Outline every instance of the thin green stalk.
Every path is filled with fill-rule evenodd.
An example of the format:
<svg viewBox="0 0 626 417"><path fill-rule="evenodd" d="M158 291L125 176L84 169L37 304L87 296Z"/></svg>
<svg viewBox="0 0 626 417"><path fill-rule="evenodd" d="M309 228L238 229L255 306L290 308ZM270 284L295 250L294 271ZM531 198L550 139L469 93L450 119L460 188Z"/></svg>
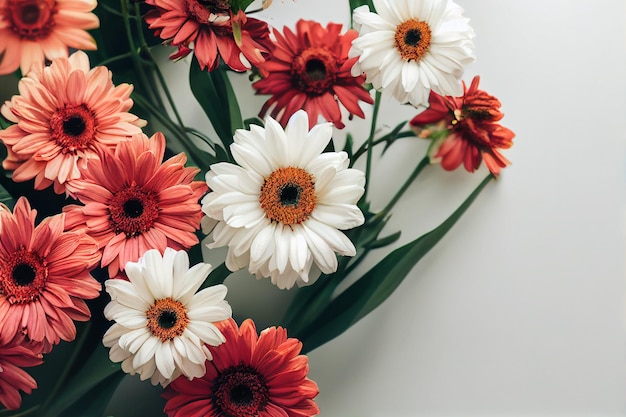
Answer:
<svg viewBox="0 0 626 417"><path fill-rule="evenodd" d="M430 164L430 159L428 155L423 157L423 158L415 168L411 174L401 187L387 204L384 209L377 213L372 219L372 221L376 221L380 218L383 218L389 214L391 210L399 200L409 187L422 171L424 168Z"/></svg>
<svg viewBox="0 0 626 417"><path fill-rule="evenodd" d="M131 58L132 56L133 55L129 52L125 52L127 53L117 55L106 59L98 63L97 66L104 66L122 59Z"/></svg>
<svg viewBox="0 0 626 417"><path fill-rule="evenodd" d="M360 147L352 156L352 161L353 163L368 150L369 143L365 142ZM374 140L371 144L372 147L388 141L391 137L393 133L390 133L385 135L378 139ZM415 137L415 133L412 131L404 131L406 132L401 132L395 135L395 138L398 139L411 137Z"/></svg>
<svg viewBox="0 0 626 417"><path fill-rule="evenodd" d="M186 150L186 153L190 163L198 167L208 166L210 164L203 161L198 161L194 156L195 153L190 151L192 149L198 149L184 132L181 132L181 127L177 125L173 122L165 115L145 98L140 94L134 92L133 95L134 100L141 106L145 107L154 117L171 131Z"/></svg>
<svg viewBox="0 0 626 417"><path fill-rule="evenodd" d="M378 114L380 106L380 102L381 94L379 91L376 91L371 125L370 132L367 142L368 143L367 152L366 168L365 177L366 180L365 185L365 190L362 199L367 202L367 195L370 181L369 181L371 173L372 159L373 148L372 144L374 140L375 133L377 122Z"/></svg>
<svg viewBox="0 0 626 417"><path fill-rule="evenodd" d="M134 70L139 76L139 80L142 84L143 89L150 94L155 96L151 88L151 84L149 79L143 68L140 57L138 53L138 49L134 41L130 24L130 16L128 8L127 0L120 0L122 12L125 32L128 40ZM150 97L155 101L159 102L159 98L155 97Z"/></svg>

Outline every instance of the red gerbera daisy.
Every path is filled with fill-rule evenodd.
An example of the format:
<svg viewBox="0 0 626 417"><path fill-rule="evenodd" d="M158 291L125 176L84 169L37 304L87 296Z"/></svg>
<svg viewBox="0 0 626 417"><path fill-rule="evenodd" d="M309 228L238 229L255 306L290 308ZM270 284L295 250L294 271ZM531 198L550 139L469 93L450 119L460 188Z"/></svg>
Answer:
<svg viewBox="0 0 626 417"><path fill-rule="evenodd" d="M501 168L505 167L511 163L497 150L511 148L514 132L498 123L504 116L500 110L501 104L499 100L483 91L478 89L479 77L475 76L468 90L464 82L464 95L460 97L443 97L431 91L430 99L431 107L415 117L410 122L413 127L420 129L424 126L442 120L447 123L448 135L441 142L435 153L434 158L440 158L442 167L447 170L454 170L462 163L467 171L472 172L478 168L483 160L490 171L495 175L499 174Z"/></svg>
<svg viewBox="0 0 626 417"><path fill-rule="evenodd" d="M366 78L362 75L353 77L350 70L359 57L347 58L352 42L359 34L351 29L344 34L340 35L342 24L329 23L325 28L315 21L298 20L295 34L288 28L284 28L284 35L274 29L276 40L274 52L261 67L262 72L267 73L266 77L252 84L259 94L271 94L272 96L264 105L260 113L261 118L273 106L271 116L285 126L290 117L299 109L303 109L308 113L310 127L317 124L319 114L339 128L344 128L339 102L352 114L362 118L364 114L359 105L359 100L369 104L373 103L372 97L363 87Z"/></svg>
<svg viewBox="0 0 626 417"><path fill-rule="evenodd" d="M233 319L218 324L227 341L219 346L208 346L213 356L212 362L207 362L206 367L207 371L204 377L191 380L179 377L168 386L163 394L167 401L164 411L171 417L248 417L252 416L265 417L309 417L319 413L319 409L313 399L318 393L318 388L314 381L307 378L308 368L308 357L299 354L302 346L299 340L287 337L286 329L273 327L264 330L258 336L254 323L249 319L244 321L239 329Z"/></svg>
<svg viewBox="0 0 626 417"><path fill-rule="evenodd" d="M4 343L21 338L39 345L43 353L49 352L53 346L62 340L71 341L76 337L76 329L73 320L86 321L90 318L90 312L84 300L97 298L102 286L89 274L101 258L95 240L81 232L64 232L65 214L59 214L45 219L35 228L36 210L31 210L28 200L22 196L15 205L14 214L7 210L0 210L0 342Z"/></svg>
<svg viewBox="0 0 626 417"><path fill-rule="evenodd" d="M21 368L36 366L42 364L42 355L35 353L23 346L11 344L0 344L0 401L8 410L17 410L21 405L21 396L19 391L29 394L38 387L36 381Z"/></svg>
<svg viewBox="0 0 626 417"><path fill-rule="evenodd" d="M128 261L136 262L148 249L158 249L162 254L167 246L177 250L187 249L199 242L195 232L199 227L202 214L199 200L208 188L204 181L192 181L199 169L185 167L186 157L182 152L162 163L165 151L165 138L160 132L149 139L145 136L119 143L114 154L104 154L101 160L90 161L89 168L80 179L68 184L68 191L86 206L65 206L68 228L83 230L95 239L99 248L103 250L101 265L108 267L110 277L115 277L119 270L123 270Z"/></svg>
<svg viewBox="0 0 626 417"><path fill-rule="evenodd" d="M2 115L16 124L0 131L0 138L8 148L8 156L2 164L5 169L13 170L13 180L20 182L35 178L35 189L44 189L54 183L54 191L60 194L64 192L66 183L80 177L79 167L85 167L89 159L97 159L100 151L107 149L112 150L118 142L139 134L146 122L127 112L134 105L130 97L132 86L128 84L113 86L111 72L105 67L101 66L90 69L88 56L80 50L67 58L56 59L42 71L33 71L19 82L20 93L4 104L1 109Z"/></svg>
<svg viewBox="0 0 626 417"><path fill-rule="evenodd" d="M230 11L230 2L223 0L146 0L146 3L157 8L148 12L145 18L151 29L155 29L155 34L179 49L169 58L176 59L186 56L193 50L201 68L212 71L218 67L221 57L231 69L242 72L259 65L270 51L269 28L265 22L249 17L240 9L236 15Z"/></svg>
<svg viewBox="0 0 626 417"><path fill-rule="evenodd" d="M97 0L66 0L62 1L48 0L0 0L0 75L10 73L21 67L22 74L27 74L31 69L43 66L45 58L49 60L68 56L68 47L83 50L96 50L95 40L85 30L99 27L99 18L91 12L97 5Z"/></svg>

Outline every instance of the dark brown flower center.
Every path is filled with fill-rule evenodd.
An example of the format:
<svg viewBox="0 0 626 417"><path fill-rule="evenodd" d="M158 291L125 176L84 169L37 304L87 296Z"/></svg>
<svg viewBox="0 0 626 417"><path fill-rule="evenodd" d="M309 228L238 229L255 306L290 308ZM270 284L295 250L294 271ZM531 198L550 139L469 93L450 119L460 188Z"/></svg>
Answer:
<svg viewBox="0 0 626 417"><path fill-rule="evenodd" d="M45 37L49 34L55 24L54 20L54 16L57 12L56 1L52 0L8 0L8 3L3 14L8 18L10 24L9 26L12 31L22 38L32 40Z"/></svg>
<svg viewBox="0 0 626 417"><path fill-rule="evenodd" d="M260 192L259 200L261 207L266 212L266 217L273 221L287 225L298 224L307 220L314 209L316 204L315 185L312 175L300 168L288 167L284 168L280 168L273 172L265 179Z"/></svg>
<svg viewBox="0 0 626 417"><path fill-rule="evenodd" d="M159 216L159 211L156 193L133 184L129 187L119 191L114 195L109 204L110 218L111 228L116 234L125 233L128 238L133 238L151 229Z"/></svg>
<svg viewBox="0 0 626 417"><path fill-rule="evenodd" d="M45 287L48 276L48 272L46 262L36 253L35 253L22 248L11 254L5 259L0 259L0 294L4 295L10 304L21 303L27 303L37 299Z"/></svg>
<svg viewBox="0 0 626 417"><path fill-rule="evenodd" d="M336 71L337 61L334 55L325 48L308 48L295 58L293 62L291 71L294 87L310 95L320 95L332 89L336 79Z"/></svg>
<svg viewBox="0 0 626 417"><path fill-rule="evenodd" d="M193 19L202 24L207 24L211 23L211 14L217 14L228 15L230 10L230 0L185 0L185 5L188 16Z"/></svg>
<svg viewBox="0 0 626 417"><path fill-rule="evenodd" d="M97 122L93 112L83 104L79 105L68 105L58 110L51 116L50 121L51 137L61 148L63 153L74 153L88 148L93 140L95 135Z"/></svg>
<svg viewBox="0 0 626 417"><path fill-rule="evenodd" d="M402 58L408 61L412 60L417 61L421 60L428 51L431 43L431 30L429 26L426 22L415 19L410 19L397 26L394 38L394 45L400 54Z"/></svg>
<svg viewBox="0 0 626 417"><path fill-rule="evenodd" d="M173 339L182 335L188 324L189 320L186 307L181 303L171 298L156 300L146 313L147 321L147 326L151 333L160 339L164 342Z"/></svg>
<svg viewBox="0 0 626 417"><path fill-rule="evenodd" d="M218 415L228 417L246 417L257 416L259 412L264 410L269 398L269 390L262 376L253 368L244 364L231 367L219 374L215 381L213 389L213 401L214 405L219 411Z"/></svg>

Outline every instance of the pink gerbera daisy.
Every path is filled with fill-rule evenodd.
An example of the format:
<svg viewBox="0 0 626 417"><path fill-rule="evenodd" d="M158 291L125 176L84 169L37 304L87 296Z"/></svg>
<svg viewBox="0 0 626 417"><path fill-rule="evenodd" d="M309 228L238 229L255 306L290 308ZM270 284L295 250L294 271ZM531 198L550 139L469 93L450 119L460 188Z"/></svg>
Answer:
<svg viewBox="0 0 626 417"><path fill-rule="evenodd" d="M271 94L272 96L264 105L260 113L261 118L273 106L270 114L284 126L292 115L299 109L303 109L309 114L309 128L317 124L319 115L339 128L344 128L339 102L351 113L363 118L364 114L359 105L359 101L371 104L374 100L363 86L365 75L353 76L350 70L359 57L348 58L348 54L353 40L358 37L358 32L351 29L341 35L342 24L329 23L325 28L315 21L298 20L295 34L288 28L284 28L284 35L274 29L276 39L275 48L270 58L261 65L261 70L268 76L252 84L259 94Z"/></svg>
<svg viewBox="0 0 626 417"><path fill-rule="evenodd" d="M0 343L6 343L17 338L38 345L45 354L61 340L70 341L76 337L76 329L73 320L86 321L90 318L90 312L84 300L97 298L102 286L89 274L101 258L95 240L81 232L64 232L65 214L59 214L45 219L35 227L36 210L32 210L27 199L22 197L17 201L13 214L8 210L0 210Z"/></svg>
<svg viewBox="0 0 626 417"><path fill-rule="evenodd" d="M243 72L263 62L272 45L269 39L269 29L267 23L247 16L241 9L234 15L230 9L230 2L225 0L145 0L147 4L156 8L148 12L145 18L151 29L155 29L155 33L167 42L178 48L178 52L169 58L176 59L186 56L193 50L201 68L213 71L219 64L221 58L233 70Z"/></svg>
<svg viewBox="0 0 626 417"><path fill-rule="evenodd" d="M42 355L35 353L23 346L12 344L0 344L0 401L8 410L17 410L21 405L21 396L19 390L29 395L37 386L36 381L27 373L21 368L36 366L42 364Z"/></svg>
<svg viewBox="0 0 626 417"><path fill-rule="evenodd" d="M300 353L303 344L295 338L287 338L286 329L279 327L266 328L259 336L252 320L245 320L239 329L234 320L230 319L217 324L227 341L219 346L208 346L213 356L213 362L207 362L206 373L203 377L191 380L181 377L173 381L166 389L162 396L167 399L164 411L171 417L251 417L310 417L319 413L319 409L313 399L318 393L318 388L315 382L308 378L308 358Z"/></svg>
<svg viewBox="0 0 626 417"><path fill-rule="evenodd" d="M97 0L0 0L0 75L10 73L20 68L23 74L27 74L30 70L43 66L45 59L52 60L59 57L68 57L68 48L86 50L96 50L96 42L86 30L99 27L99 18L92 11L97 5Z"/></svg>
<svg viewBox="0 0 626 417"><path fill-rule="evenodd" d="M86 167L88 160L99 158L99 153L104 150L113 150L118 142L139 134L146 122L127 112L134 105L130 97L132 86L128 84L113 86L111 73L106 67L100 66L90 69L88 56L80 50L67 58L56 59L42 71L33 71L19 82L19 93L1 107L2 115L16 124L0 131L0 139L8 147L8 156L2 164L5 169L13 170L13 180L20 182L35 178L35 189L43 189L54 183L54 191L60 194L64 192L66 183L80 177L80 167Z"/></svg>
<svg viewBox="0 0 626 417"><path fill-rule="evenodd" d="M102 159L90 162L89 170L84 172L82 178L67 185L70 193L84 204L84 206L69 205L64 208L67 214L69 228L84 230L95 239L103 254L101 264L103 268L108 265L109 277L115 277L128 261L136 262L148 249L158 249L162 254L167 246L177 250L187 249L199 242L195 232L199 227L202 214L199 200L208 189L205 182L192 180L200 169L183 166L187 160L183 152L162 163L165 151L165 138L160 132L149 139L145 135L126 142L119 143L114 154L104 154Z"/></svg>

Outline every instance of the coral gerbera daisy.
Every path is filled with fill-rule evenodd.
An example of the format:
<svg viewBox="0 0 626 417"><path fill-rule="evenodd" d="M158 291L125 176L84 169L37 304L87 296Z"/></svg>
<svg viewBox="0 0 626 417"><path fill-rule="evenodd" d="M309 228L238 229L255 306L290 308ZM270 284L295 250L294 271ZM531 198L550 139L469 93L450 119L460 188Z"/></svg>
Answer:
<svg viewBox="0 0 626 417"><path fill-rule="evenodd" d="M133 87L127 84L113 86L111 73L104 65L90 69L88 57L83 51L77 51L68 58L58 58L41 71L34 71L19 81L19 95L14 96L1 107L2 115L15 124L0 132L0 139L9 149L9 157L2 163L5 169L14 170L13 179L19 182L35 179L35 189L43 189L54 183L54 191L60 194L64 192L66 183L81 176L79 167L86 167L87 161L99 158L99 153L105 150L113 150L118 142L139 134L145 122L127 111L134 105L130 97Z"/></svg>
<svg viewBox="0 0 626 417"><path fill-rule="evenodd" d="M38 387L36 381L25 371L21 368L36 366L42 364L42 355L35 353L23 346L11 344L0 343L0 401L8 410L17 410L21 405L21 396L19 391L29 394Z"/></svg>
<svg viewBox="0 0 626 417"><path fill-rule="evenodd" d="M468 20L462 16L462 9L451 0L372 0L377 13L370 12L368 6L360 6L354 10L353 19L361 34L353 41L350 56L360 56L353 69L353 74L365 73L368 81L385 94L390 93L403 103L408 102L417 107L428 105L429 92L432 90L443 95L460 95L462 91L460 83L464 67L474 60L472 39L474 35L472 28L468 24Z"/></svg>
<svg viewBox="0 0 626 417"><path fill-rule="evenodd" d="M271 98L265 103L260 113L261 118L273 106L271 113L284 127L289 119L299 108L307 111L309 118L309 128L316 124L320 115L326 120L331 122L338 128L344 128L339 102L352 114L362 118L364 114L359 105L359 100L371 104L373 100L369 93L362 87L366 77L361 75L353 76L350 70L358 58L347 58L351 43L358 35L357 31L349 30L341 36L341 24L329 23L326 28L314 21L298 20L295 34L288 28L284 28L284 35L275 29L276 46L271 56L261 66L262 72L268 75L253 84L258 94L272 94Z"/></svg>
<svg viewBox="0 0 626 417"><path fill-rule="evenodd" d="M215 346L224 342L224 337L214 323L229 319L232 313L230 305L224 300L227 290L225 286L220 284L197 291L208 275L211 265L202 263L189 268L189 260L186 252L167 248L162 257L158 250L148 250L137 263L129 262L125 269L128 279L110 279L105 282L106 291L111 295L111 302L105 307L104 314L107 319L116 321L103 337L104 346L111 348L110 359L114 362L122 362L122 370L133 375L137 372L142 380L150 378L154 385L160 383L164 386L181 374L189 378L202 376L205 372L205 361L213 359L206 345Z"/></svg>
<svg viewBox="0 0 626 417"><path fill-rule="evenodd" d="M328 123L317 125L309 131L307 113L299 110L290 119L285 130L271 117L266 118L265 128L253 125L250 131L237 130L231 148L234 159L239 165L220 163L212 165L206 177L211 192L203 199L203 210L209 218L219 220L212 233L213 241L208 247L228 246L226 265L232 271L247 266L250 273L263 277L271 277L271 282L281 288L291 288L296 282L307 283L318 277L320 272L329 273L336 271L337 263L335 252L347 256L355 255L355 247L342 231L364 224L364 216L356 205L364 190L364 173L355 169L348 169L348 158L345 152L322 152L332 137L332 125Z"/></svg>
<svg viewBox="0 0 626 417"><path fill-rule="evenodd" d="M213 71L220 64L220 58L233 70L242 72L250 69L251 65L258 66L269 52L272 44L269 38L269 28L266 22L248 17L241 9L234 15L230 9L230 2L222 0L146 0L146 3L155 7L147 13L145 19L151 29L155 29L155 34L179 49L169 58L176 59L181 58L193 51L201 68Z"/></svg>
<svg viewBox="0 0 626 417"><path fill-rule="evenodd" d="M442 120L447 126L449 134L434 142L431 151L433 161L440 161L443 168L447 170L454 170L462 163L467 171L472 172L478 168L483 160L490 171L495 175L499 174L501 168L505 167L511 163L497 150L511 148L514 132L498 123L504 116L500 110L501 104L497 98L478 88L480 78L475 76L468 90L463 83L465 93L460 97L443 97L431 92L431 107L413 118L410 123L415 129L420 129L424 126Z"/></svg>
<svg viewBox="0 0 626 417"><path fill-rule="evenodd" d="M162 252L168 247L176 249L187 249L199 242L195 232L199 228L202 215L199 199L208 191L205 182L192 180L200 169L183 166L187 159L183 152L162 163L166 147L164 135L157 132L151 139L144 135L118 144L114 154L103 154L102 159L90 161L89 169L83 172L82 177L68 184L68 191L85 206L66 206L68 228L83 230L94 238L103 252L101 267L108 266L109 277L114 277L129 261L136 262L148 249L157 249Z"/></svg>
<svg viewBox="0 0 626 417"><path fill-rule="evenodd" d="M21 197L16 204L13 213L7 210L0 210L0 318L0 341L5 343L21 336L39 346L45 354L61 340L70 341L76 337L76 329L73 320L86 321L90 318L90 312L84 300L97 298L102 286L89 274L101 258L95 240L81 232L64 232L65 214L60 214L46 218L35 227L36 210L32 210L26 198Z"/></svg>
<svg viewBox="0 0 626 417"><path fill-rule="evenodd" d="M194 416L213 417L247 417L251 416L266 417L282 416L287 417L309 417L319 414L319 408L313 400L319 391L316 383L307 377L308 369L308 358L300 353L303 344L295 338L288 338L286 330L280 327L267 328L258 335L253 321L249 319L245 320L240 327L232 319L219 324L227 342L219 346L209 348L213 355L212 366L206 366L206 375L192 381L182 378L175 379L166 389L162 395L167 401L164 410L170 417Z"/></svg>
<svg viewBox="0 0 626 417"><path fill-rule="evenodd" d="M68 48L84 50L96 50L96 42L86 30L99 27L99 19L92 11L97 5L97 0L71 0L67 1L51 0L0 0L0 75L10 73L20 68L24 76L32 69L36 69L43 66L45 59L52 60L56 58L68 56Z"/></svg>

